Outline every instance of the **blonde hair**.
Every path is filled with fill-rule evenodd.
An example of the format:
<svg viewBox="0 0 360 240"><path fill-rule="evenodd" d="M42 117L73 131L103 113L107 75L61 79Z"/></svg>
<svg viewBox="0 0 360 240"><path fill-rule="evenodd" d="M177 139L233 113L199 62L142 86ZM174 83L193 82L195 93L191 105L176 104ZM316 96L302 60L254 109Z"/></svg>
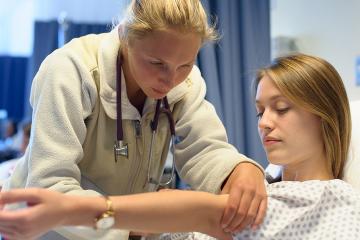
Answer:
<svg viewBox="0 0 360 240"><path fill-rule="evenodd" d="M348 99L344 85L338 73L332 65L326 61L317 57L301 54L287 56L278 58L268 67L259 70L255 82L257 87L262 77L266 75L272 79L282 94L295 104L320 117L322 129L321 129L325 152L329 164L328 166L331 170L335 178L342 178L343 174L343 170L347 157L350 142L351 130L351 118Z"/></svg>
<svg viewBox="0 0 360 240"><path fill-rule="evenodd" d="M203 43L209 41L218 40L218 35L214 26L210 26L207 21L207 15L200 1L201 0L132 0L132 1L128 8L124 18L121 22L123 28L120 37L121 41L128 43L131 39L139 39L156 30L165 30L170 27L183 32L192 32L198 34L201 38Z"/></svg>

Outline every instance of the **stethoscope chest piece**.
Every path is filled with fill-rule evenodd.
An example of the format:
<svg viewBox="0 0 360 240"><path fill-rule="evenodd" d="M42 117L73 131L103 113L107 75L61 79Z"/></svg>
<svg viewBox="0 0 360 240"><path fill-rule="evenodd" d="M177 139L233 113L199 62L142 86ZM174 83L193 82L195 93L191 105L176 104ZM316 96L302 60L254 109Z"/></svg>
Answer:
<svg viewBox="0 0 360 240"><path fill-rule="evenodd" d="M116 163L121 156L124 157L128 158L128 145L123 143L123 141L116 140L114 146L114 151L115 161Z"/></svg>

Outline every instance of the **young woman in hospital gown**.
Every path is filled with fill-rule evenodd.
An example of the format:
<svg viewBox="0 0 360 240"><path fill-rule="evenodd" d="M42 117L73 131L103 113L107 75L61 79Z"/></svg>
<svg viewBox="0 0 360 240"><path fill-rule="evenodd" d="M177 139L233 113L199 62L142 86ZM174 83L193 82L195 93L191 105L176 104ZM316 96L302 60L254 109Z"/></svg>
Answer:
<svg viewBox="0 0 360 240"><path fill-rule="evenodd" d="M160 239L211 239L209 235L221 239L356 239L360 239L360 194L347 183L341 180L349 146L351 127L349 105L344 86L339 75L331 65L322 59L306 55L297 54L275 60L273 64L259 71L256 80L256 106L258 114L258 130L269 161L274 164L282 166L281 182L267 184L269 206L264 222L257 228L248 227L243 231L234 235L224 232L220 225L220 220L229 195L215 195L203 192L181 191L168 191L135 195L110 197L115 211L115 224L116 228L153 232L174 232L170 234L163 234ZM4 211L0 213L0 232L18 231L18 236L35 236L48 228L63 225L77 225L94 226L93 219L104 211L105 205L103 199L99 197L90 198L70 196L39 189L17 190L2 194L0 200L2 204L26 200L31 207L15 212ZM198 231L194 233L174 233L187 231Z"/></svg>

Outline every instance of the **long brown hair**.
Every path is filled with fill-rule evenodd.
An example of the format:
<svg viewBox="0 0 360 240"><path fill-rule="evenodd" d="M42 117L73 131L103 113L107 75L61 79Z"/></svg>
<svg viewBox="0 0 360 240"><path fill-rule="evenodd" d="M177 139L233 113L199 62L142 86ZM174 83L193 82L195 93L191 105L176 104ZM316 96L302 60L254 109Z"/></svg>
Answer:
<svg viewBox="0 0 360 240"><path fill-rule="evenodd" d="M271 65L258 71L255 84L257 88L259 82L263 76L267 75L272 79L282 94L295 104L316 115L321 118L322 132L322 136L326 156L329 161L328 167L332 172L335 178L343 178L343 171L349 148L351 133L351 118L348 99L343 82L339 74L331 64L320 58L302 54L295 54L276 59Z"/></svg>

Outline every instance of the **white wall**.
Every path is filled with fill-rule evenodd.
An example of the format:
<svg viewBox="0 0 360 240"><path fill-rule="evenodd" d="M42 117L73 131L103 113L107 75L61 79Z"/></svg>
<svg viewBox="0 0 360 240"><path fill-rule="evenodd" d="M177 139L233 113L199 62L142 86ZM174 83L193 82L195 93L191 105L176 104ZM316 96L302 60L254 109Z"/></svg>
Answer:
<svg viewBox="0 0 360 240"><path fill-rule="evenodd" d="M109 23L121 16L124 8L128 4L130 0L45 0L0 0L0 55L28 56L32 54L33 38L33 24L35 20L57 20L61 12L66 12L69 19L75 22Z"/></svg>
<svg viewBox="0 0 360 240"><path fill-rule="evenodd" d="M356 86L355 75L355 58L360 55L360 0L272 0L271 21L271 30L272 38L278 36L288 36L296 38L296 42L300 52L316 55L329 61L338 70L344 81L350 100L360 99L360 86Z"/></svg>
<svg viewBox="0 0 360 240"><path fill-rule="evenodd" d="M72 21L77 22L105 23L112 22L113 19L118 17L122 13L124 8L131 0L54 0L32 0L35 5L35 19L47 20L52 19L56 19L62 11L67 12L68 16Z"/></svg>
<svg viewBox="0 0 360 240"><path fill-rule="evenodd" d="M28 56L33 42L33 23L34 5L31 3L34 1L24 0L0 0L0 54L5 55Z"/></svg>

